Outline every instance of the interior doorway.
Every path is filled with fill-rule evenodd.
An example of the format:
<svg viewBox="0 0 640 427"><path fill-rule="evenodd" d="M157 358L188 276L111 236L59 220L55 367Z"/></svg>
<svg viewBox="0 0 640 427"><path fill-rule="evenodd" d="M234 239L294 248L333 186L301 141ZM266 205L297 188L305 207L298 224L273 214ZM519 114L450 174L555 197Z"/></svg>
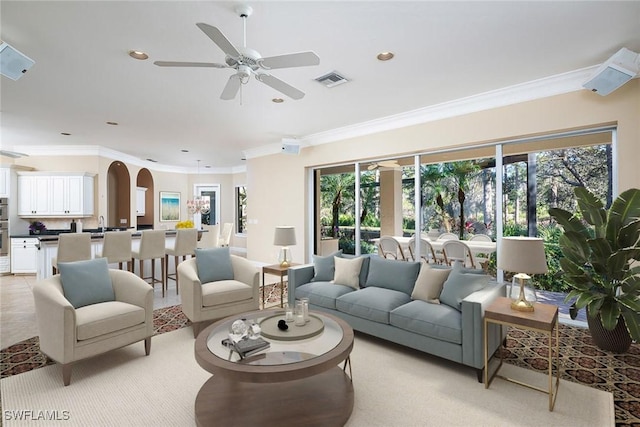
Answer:
<svg viewBox="0 0 640 427"><path fill-rule="evenodd" d="M204 199L209 201L210 211L207 213L201 215L201 220L203 225L214 225L219 223L220 215L220 186L216 184L196 184L194 187L194 195L202 197Z"/></svg>

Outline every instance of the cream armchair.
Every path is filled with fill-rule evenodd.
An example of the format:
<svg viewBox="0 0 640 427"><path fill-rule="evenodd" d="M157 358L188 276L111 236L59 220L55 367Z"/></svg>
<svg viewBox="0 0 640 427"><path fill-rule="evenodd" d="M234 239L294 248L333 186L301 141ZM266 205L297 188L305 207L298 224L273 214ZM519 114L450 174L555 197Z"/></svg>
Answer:
<svg viewBox="0 0 640 427"><path fill-rule="evenodd" d="M189 259L179 264L178 269L179 284L182 302L182 311L193 324L194 338L203 329L207 322L243 312L259 309L259 271L251 262L239 256L231 255L234 280L224 280L201 284L197 269L196 258Z"/></svg>
<svg viewBox="0 0 640 427"><path fill-rule="evenodd" d="M149 355L153 330L153 288L143 280L128 271L108 269L116 300L88 305L76 309L64 296L60 274L35 283L33 290L39 335L40 348L47 356L62 365L64 386L69 385L71 377L71 367L73 362L87 358L143 340L145 341L145 354Z"/></svg>

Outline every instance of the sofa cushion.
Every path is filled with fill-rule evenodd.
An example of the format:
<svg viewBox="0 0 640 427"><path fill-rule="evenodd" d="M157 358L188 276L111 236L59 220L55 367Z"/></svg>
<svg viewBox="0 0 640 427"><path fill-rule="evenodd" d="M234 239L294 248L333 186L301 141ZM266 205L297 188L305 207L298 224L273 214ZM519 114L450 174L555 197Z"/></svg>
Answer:
<svg viewBox="0 0 640 427"><path fill-rule="evenodd" d="M342 249L327 256L312 255L313 264L314 268L314 277L310 280L313 282L318 281L327 282L333 280L334 276L335 265L334 261L334 257L342 257Z"/></svg>
<svg viewBox="0 0 640 427"><path fill-rule="evenodd" d="M60 278L64 296L76 309L88 305L115 300L115 294L109 273L107 258L96 258L96 259L63 263L59 263L57 268L60 270Z"/></svg>
<svg viewBox="0 0 640 427"><path fill-rule="evenodd" d="M145 310L141 307L128 303L117 301L111 301L109 302L98 303L82 307L76 310L76 332L78 341L89 339L125 329L137 325L144 324L145 320Z"/></svg>
<svg viewBox="0 0 640 427"><path fill-rule="evenodd" d="M403 292L409 296L412 292L419 272L420 266L420 262L412 262L392 260L385 259L378 256L370 257L369 270L366 283L366 287L374 286Z"/></svg>
<svg viewBox="0 0 640 427"><path fill-rule="evenodd" d="M439 298L441 303L446 304L460 311L462 300L472 293L484 288L488 285L489 279L489 275L465 272L460 263L456 263L444 284Z"/></svg>
<svg viewBox="0 0 640 427"><path fill-rule="evenodd" d="M253 288L245 283L235 280L218 280L220 281L206 283L202 284L202 301L203 307L207 307L214 306L246 300L253 298Z"/></svg>
<svg viewBox="0 0 640 427"><path fill-rule="evenodd" d="M401 306L393 310L390 314L390 324L399 328L425 336L440 340L457 344L462 344L462 330L461 313L457 310L449 306L443 304L439 305L429 304L423 301L416 300Z"/></svg>
<svg viewBox="0 0 640 427"><path fill-rule="evenodd" d="M439 298L444 284L450 273L451 269L432 268L430 265L426 263L422 265L411 296L415 300L421 300L430 303L440 304Z"/></svg>
<svg viewBox="0 0 640 427"><path fill-rule="evenodd" d="M359 279L359 287L362 288L366 286L367 277L369 269L369 265L371 256L370 254L365 254L358 256L353 255L349 254L343 254L341 258L352 259L357 257L361 257L363 259Z"/></svg>
<svg viewBox="0 0 640 427"><path fill-rule="evenodd" d="M384 324L389 324L389 313L396 308L411 301L410 297L406 293L389 289L377 287L369 287L348 293L340 297L336 301L336 309L342 312L358 317Z"/></svg>
<svg viewBox="0 0 640 427"><path fill-rule="evenodd" d="M359 289L359 278L363 261L363 257L359 257L351 259L342 259L339 257L335 257L335 272L333 282L334 283L351 287L355 289Z"/></svg>
<svg viewBox="0 0 640 427"><path fill-rule="evenodd" d="M234 276L229 247L221 247L223 248L195 249L196 261L196 265L199 279L202 284L224 280L233 280Z"/></svg>
<svg viewBox="0 0 640 427"><path fill-rule="evenodd" d="M336 284L328 282L310 282L296 288L295 293L296 299L303 298L309 298L309 304L317 306L336 310L336 299L350 292L354 292L353 288L348 286Z"/></svg>

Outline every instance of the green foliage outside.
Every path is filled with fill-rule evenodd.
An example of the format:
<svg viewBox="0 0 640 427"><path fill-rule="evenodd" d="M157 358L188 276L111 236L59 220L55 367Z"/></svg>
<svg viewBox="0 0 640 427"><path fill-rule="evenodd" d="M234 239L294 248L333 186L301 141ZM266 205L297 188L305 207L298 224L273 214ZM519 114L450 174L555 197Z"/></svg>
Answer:
<svg viewBox="0 0 640 427"><path fill-rule="evenodd" d="M569 148L508 156L503 159L504 169L503 196L497 198L495 192L496 185L495 159L489 158L420 165L421 224L423 233L433 229L454 232L464 239L476 234L487 234L495 238L494 226L496 211L495 206L496 200L503 200L503 236L519 236L536 235L544 239L549 271L546 275L535 275L534 280L539 289L566 292L568 287L560 267L559 237L562 231L549 216L549 207L558 207L571 211L577 211L577 203L572 190L577 187L587 187L608 206L611 202L611 146L605 145ZM321 175L321 199L320 220L323 236L340 237L340 247L347 253L355 253L354 230L356 214L360 217L362 243L361 253L376 252L376 247L369 241L380 235L380 171L363 168L360 178L361 207L358 212L355 203L355 173ZM402 167L402 223L405 236L413 235L415 230L415 167ZM496 274L495 252L490 258L489 271ZM530 219L529 204L535 205L536 218ZM530 167L535 173L532 186L530 180Z"/></svg>

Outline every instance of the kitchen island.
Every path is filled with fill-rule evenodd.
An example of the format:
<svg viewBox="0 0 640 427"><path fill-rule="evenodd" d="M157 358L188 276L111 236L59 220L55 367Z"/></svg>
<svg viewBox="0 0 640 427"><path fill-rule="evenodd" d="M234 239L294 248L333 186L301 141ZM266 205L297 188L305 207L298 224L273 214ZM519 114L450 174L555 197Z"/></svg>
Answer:
<svg viewBox="0 0 640 427"><path fill-rule="evenodd" d="M22 238L37 239L37 265L36 276L38 280L44 279L53 275L52 270L52 259L57 256L59 234L47 234L33 235L25 234L23 235L11 235L12 239L18 239ZM91 234L91 249L92 257L101 252L104 233L92 230L83 231ZM141 231L134 231L132 234L132 249L137 250L139 247L141 235ZM172 245L175 240L176 230L166 230L166 244ZM144 261L145 277L150 275L151 267L151 260ZM201 230L198 234L198 240L200 240L201 234L208 230Z"/></svg>

